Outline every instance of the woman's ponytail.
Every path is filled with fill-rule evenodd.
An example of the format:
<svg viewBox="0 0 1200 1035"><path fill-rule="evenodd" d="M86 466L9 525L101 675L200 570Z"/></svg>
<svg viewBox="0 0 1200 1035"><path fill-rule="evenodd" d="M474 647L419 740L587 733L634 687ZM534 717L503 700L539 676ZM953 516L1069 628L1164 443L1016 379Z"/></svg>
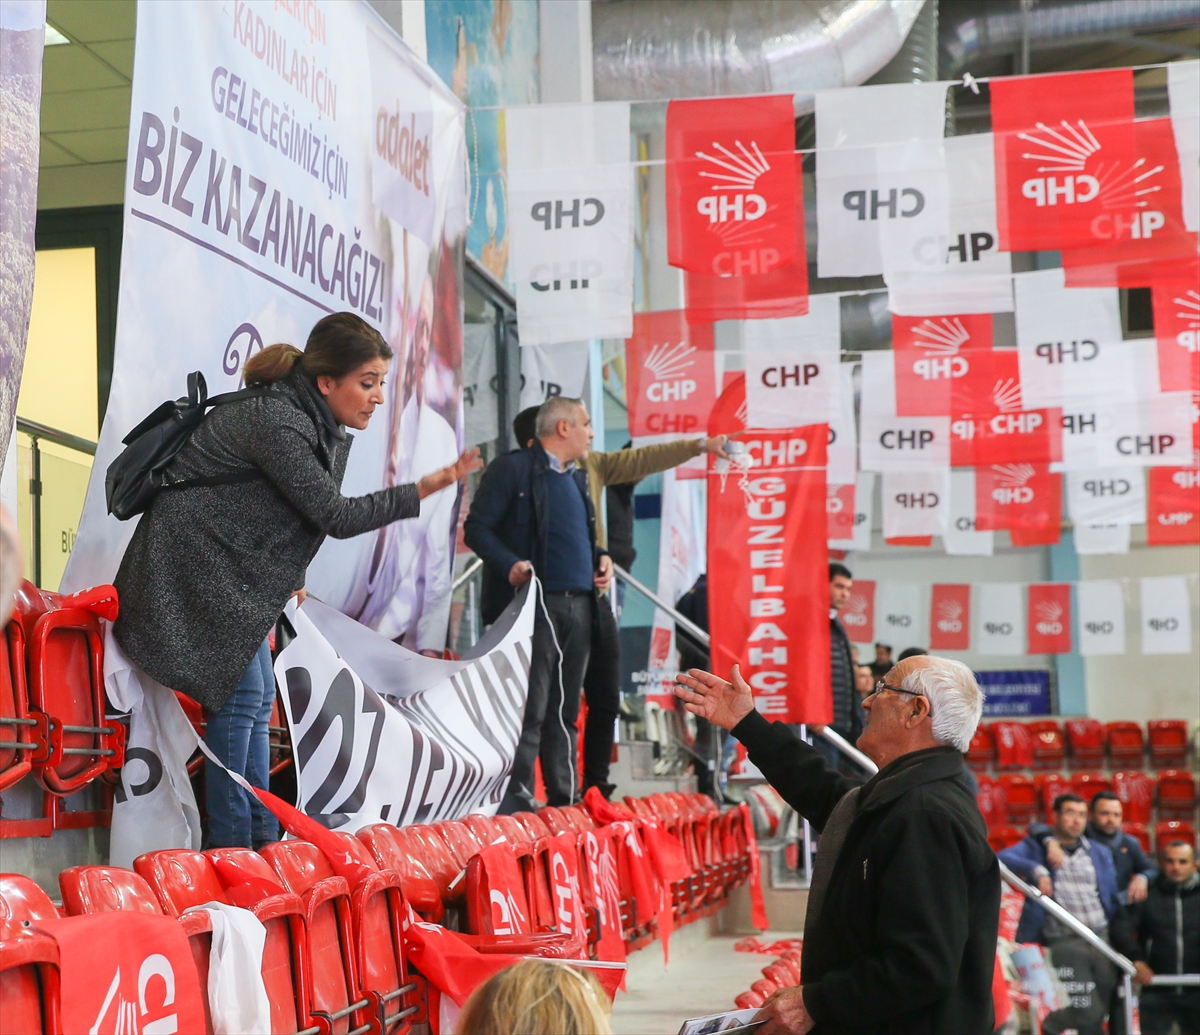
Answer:
<svg viewBox="0 0 1200 1035"><path fill-rule="evenodd" d="M286 378L304 355L302 351L289 344L278 343L265 348L247 359L243 369L243 376L246 387L266 385Z"/></svg>

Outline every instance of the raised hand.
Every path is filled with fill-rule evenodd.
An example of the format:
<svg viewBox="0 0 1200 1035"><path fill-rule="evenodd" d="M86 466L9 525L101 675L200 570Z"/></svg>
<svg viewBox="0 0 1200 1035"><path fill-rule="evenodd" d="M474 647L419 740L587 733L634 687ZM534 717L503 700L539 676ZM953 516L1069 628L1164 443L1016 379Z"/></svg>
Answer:
<svg viewBox="0 0 1200 1035"><path fill-rule="evenodd" d="M752 691L740 675L738 666L734 665L731 671L732 681L723 680L713 674L697 669L690 669L688 674L678 673L674 694L684 702L688 711L726 729L731 729L754 709Z"/></svg>
<svg viewBox="0 0 1200 1035"><path fill-rule="evenodd" d="M417 484L418 493L422 499L453 484L462 478L483 467L478 448L473 448L463 452L454 464L449 465L422 478Z"/></svg>

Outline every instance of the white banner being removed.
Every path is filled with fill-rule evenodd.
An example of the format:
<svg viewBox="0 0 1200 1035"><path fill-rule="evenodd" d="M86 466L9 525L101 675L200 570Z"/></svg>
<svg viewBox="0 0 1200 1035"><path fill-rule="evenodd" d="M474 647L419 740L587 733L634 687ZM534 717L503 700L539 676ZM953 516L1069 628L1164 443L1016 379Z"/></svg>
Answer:
<svg viewBox="0 0 1200 1035"><path fill-rule="evenodd" d="M399 826L460 817L472 812L494 814L506 787L525 708L536 597L531 589L518 597L467 657L453 662L426 658L393 643L314 599L285 612L297 635L276 657L275 671L285 705L297 769L299 808L329 827L354 830L379 821Z"/></svg>

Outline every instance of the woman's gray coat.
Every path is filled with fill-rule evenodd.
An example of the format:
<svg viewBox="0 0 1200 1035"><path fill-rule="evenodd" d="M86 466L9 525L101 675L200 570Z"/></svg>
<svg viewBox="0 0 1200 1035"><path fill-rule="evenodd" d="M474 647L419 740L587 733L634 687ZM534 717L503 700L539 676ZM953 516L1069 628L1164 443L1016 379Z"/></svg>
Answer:
<svg viewBox="0 0 1200 1035"><path fill-rule="evenodd" d="M204 420L168 468L168 478L175 481L259 474L263 477L227 484L161 490L139 522L115 579L121 607L113 632L128 658L160 683L188 694L210 710L217 711L238 684L251 659L278 618L290 595L305 584L306 569L326 535L345 539L420 513L420 499L415 485L396 486L354 499L342 496L340 488L352 439L335 421L325 401L303 374L295 372L260 396L218 406Z"/></svg>

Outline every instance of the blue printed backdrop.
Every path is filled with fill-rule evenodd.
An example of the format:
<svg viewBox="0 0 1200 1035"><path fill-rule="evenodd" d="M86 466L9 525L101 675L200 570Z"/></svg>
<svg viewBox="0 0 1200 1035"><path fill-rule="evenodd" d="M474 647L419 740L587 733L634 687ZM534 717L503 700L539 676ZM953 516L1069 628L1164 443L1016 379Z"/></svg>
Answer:
<svg viewBox="0 0 1200 1035"><path fill-rule="evenodd" d="M985 695L984 717L999 718L1047 715L1051 714L1051 696L1050 673L1044 670L976 671L975 676Z"/></svg>
<svg viewBox="0 0 1200 1035"><path fill-rule="evenodd" d="M539 101L539 36L537 0L428 0L426 7L427 61L461 101L470 106L466 131L470 177L467 248L498 280L507 280L508 251L506 150L503 112L493 106L534 104Z"/></svg>

